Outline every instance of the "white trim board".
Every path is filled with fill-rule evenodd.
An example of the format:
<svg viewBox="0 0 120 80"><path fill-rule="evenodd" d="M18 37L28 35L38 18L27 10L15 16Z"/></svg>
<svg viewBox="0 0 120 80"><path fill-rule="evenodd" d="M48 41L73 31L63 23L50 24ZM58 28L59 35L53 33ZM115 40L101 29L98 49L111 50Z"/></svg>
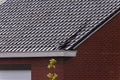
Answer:
<svg viewBox="0 0 120 80"><path fill-rule="evenodd" d="M75 51L43 51L39 52L22 52L8 53L10 52L6 53L0 53L0 58L23 58L27 57L25 58L30 57L75 57L77 52Z"/></svg>

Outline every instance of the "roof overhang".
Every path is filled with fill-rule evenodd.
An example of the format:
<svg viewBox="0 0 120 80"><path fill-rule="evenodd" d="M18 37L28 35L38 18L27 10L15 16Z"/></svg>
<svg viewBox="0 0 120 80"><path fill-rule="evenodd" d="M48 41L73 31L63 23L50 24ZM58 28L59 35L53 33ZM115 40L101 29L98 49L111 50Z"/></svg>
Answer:
<svg viewBox="0 0 120 80"><path fill-rule="evenodd" d="M21 58L34 57L75 57L77 52L78 51L43 51L39 52L20 52L8 53L10 52L6 53L0 53L0 58Z"/></svg>

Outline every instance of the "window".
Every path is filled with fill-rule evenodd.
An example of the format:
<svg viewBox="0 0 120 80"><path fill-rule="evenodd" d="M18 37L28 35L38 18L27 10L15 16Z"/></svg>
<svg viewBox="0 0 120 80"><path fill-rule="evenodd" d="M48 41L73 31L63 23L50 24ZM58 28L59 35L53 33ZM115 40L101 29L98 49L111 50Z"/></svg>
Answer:
<svg viewBox="0 0 120 80"><path fill-rule="evenodd" d="M31 66L27 64L0 64L0 80L31 80Z"/></svg>

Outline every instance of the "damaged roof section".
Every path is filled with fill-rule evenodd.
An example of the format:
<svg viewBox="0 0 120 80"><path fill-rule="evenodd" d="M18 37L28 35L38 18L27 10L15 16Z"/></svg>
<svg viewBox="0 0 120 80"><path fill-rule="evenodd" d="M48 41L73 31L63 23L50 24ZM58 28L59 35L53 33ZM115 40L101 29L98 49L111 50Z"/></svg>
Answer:
<svg viewBox="0 0 120 80"><path fill-rule="evenodd" d="M102 24L110 18L116 13L119 11L120 7L120 0L7 0L6 2L1 5L0 6L0 52L4 53L5 52L24 52L47 51L68 50L73 50L77 44L78 45L81 42L87 37L94 31L99 28L101 24Z"/></svg>

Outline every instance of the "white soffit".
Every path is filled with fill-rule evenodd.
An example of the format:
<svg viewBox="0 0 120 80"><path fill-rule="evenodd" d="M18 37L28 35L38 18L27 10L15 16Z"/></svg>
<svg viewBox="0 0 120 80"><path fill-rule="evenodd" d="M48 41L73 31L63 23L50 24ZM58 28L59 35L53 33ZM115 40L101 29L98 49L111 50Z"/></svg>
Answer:
<svg viewBox="0 0 120 80"><path fill-rule="evenodd" d="M20 58L27 57L25 58L30 57L75 57L77 52L75 51L44 51L40 52L23 52L9 53L10 52L6 53L0 53L0 58Z"/></svg>

